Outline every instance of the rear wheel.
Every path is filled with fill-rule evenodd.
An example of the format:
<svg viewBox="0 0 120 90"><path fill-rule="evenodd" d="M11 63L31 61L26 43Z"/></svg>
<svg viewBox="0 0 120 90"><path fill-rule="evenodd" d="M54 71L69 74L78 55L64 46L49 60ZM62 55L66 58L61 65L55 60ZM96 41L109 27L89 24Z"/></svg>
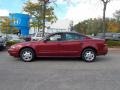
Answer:
<svg viewBox="0 0 120 90"><path fill-rule="evenodd" d="M93 62L96 58L96 52L92 49L85 49L82 53L82 59L87 62Z"/></svg>
<svg viewBox="0 0 120 90"><path fill-rule="evenodd" d="M30 62L31 61L35 58L35 54L33 50L30 48L25 48L21 50L20 53L20 59L26 62Z"/></svg>

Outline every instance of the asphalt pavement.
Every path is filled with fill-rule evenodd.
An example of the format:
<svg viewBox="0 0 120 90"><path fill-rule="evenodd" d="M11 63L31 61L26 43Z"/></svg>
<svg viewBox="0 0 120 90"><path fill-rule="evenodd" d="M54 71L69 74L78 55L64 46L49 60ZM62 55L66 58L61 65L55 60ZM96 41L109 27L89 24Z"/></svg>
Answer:
<svg viewBox="0 0 120 90"><path fill-rule="evenodd" d="M10 56L8 54L6 51L0 51L0 90L120 90L120 50L116 49L109 49L109 51L108 55L104 56L98 56L96 62L90 63L85 62L81 60L78 58L69 58L65 59L61 58L62 59L54 58L50 58L52 59L46 58L39 58L37 59L33 62L28 62L28 63L20 61L20 60Z"/></svg>

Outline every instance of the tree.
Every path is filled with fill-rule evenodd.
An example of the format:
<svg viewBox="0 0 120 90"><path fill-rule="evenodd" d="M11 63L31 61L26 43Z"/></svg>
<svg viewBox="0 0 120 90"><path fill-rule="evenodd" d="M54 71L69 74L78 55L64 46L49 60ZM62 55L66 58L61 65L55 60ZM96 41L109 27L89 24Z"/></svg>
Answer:
<svg viewBox="0 0 120 90"><path fill-rule="evenodd" d="M106 11L107 5L111 0L101 0L103 3L103 38L105 38L106 26L106 20L105 19L106 15Z"/></svg>
<svg viewBox="0 0 120 90"><path fill-rule="evenodd" d="M38 0L38 2L34 3L30 1L28 1L26 2L24 8L23 6L23 10L29 14L30 16L35 18L36 19L38 31L40 31L40 29L44 28L44 24L43 20L46 19L44 20L52 23L56 21L57 19L56 15L55 17L53 10L54 12L54 8L52 6L48 6L46 3L45 9L46 9L44 13L44 5L43 7L44 3L43 5L42 0Z"/></svg>
<svg viewBox="0 0 120 90"><path fill-rule="evenodd" d="M120 32L120 10L116 10L116 11L113 15L115 18L119 26L119 28L118 32Z"/></svg>
<svg viewBox="0 0 120 90"><path fill-rule="evenodd" d="M35 32L38 26L37 23L37 19L36 21L33 17L32 20L30 23L30 28L31 26L34 30L34 32ZM41 26L41 28L42 28L42 27Z"/></svg>
<svg viewBox="0 0 120 90"><path fill-rule="evenodd" d="M14 20L10 20L8 17L4 17L3 19L2 17L1 28L1 32L5 34L14 34L18 33L18 29L11 25L11 24L13 21Z"/></svg>
<svg viewBox="0 0 120 90"><path fill-rule="evenodd" d="M114 33L119 32L119 27L120 27L119 23L118 23L115 21L109 20L111 21L107 22L107 28L108 32L113 32Z"/></svg>
<svg viewBox="0 0 120 90"><path fill-rule="evenodd" d="M120 22L120 10L116 10L116 11L113 15L118 22Z"/></svg>
<svg viewBox="0 0 120 90"><path fill-rule="evenodd" d="M100 18L96 19L95 17L95 19L91 19L85 20L81 22L80 22L74 26L74 29L79 32L85 34L89 34L90 35L94 34L95 36L99 31L100 33L102 28L101 27L102 23L102 19Z"/></svg>

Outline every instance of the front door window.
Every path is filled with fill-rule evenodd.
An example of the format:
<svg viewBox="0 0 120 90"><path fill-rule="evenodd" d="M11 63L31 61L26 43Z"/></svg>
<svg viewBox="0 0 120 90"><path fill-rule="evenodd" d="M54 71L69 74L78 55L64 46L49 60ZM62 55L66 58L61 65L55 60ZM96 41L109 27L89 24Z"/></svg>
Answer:
<svg viewBox="0 0 120 90"><path fill-rule="evenodd" d="M62 36L60 34L57 34L53 35L49 37L49 41L61 41L62 40Z"/></svg>

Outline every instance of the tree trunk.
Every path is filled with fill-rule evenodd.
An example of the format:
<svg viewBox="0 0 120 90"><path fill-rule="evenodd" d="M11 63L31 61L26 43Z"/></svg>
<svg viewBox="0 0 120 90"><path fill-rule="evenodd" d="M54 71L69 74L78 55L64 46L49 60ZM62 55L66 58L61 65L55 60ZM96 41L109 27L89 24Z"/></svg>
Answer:
<svg viewBox="0 0 120 90"><path fill-rule="evenodd" d="M42 37L44 37L45 33L45 21L46 17L45 19L46 13L46 2L44 1L43 14L43 26Z"/></svg>
<svg viewBox="0 0 120 90"><path fill-rule="evenodd" d="M106 11L107 3L104 3L103 14L103 38L105 38L106 28L106 18L105 20L106 15Z"/></svg>
<svg viewBox="0 0 120 90"><path fill-rule="evenodd" d="M39 25L37 25L38 29L38 32L40 32L40 21L39 19L37 24Z"/></svg>

